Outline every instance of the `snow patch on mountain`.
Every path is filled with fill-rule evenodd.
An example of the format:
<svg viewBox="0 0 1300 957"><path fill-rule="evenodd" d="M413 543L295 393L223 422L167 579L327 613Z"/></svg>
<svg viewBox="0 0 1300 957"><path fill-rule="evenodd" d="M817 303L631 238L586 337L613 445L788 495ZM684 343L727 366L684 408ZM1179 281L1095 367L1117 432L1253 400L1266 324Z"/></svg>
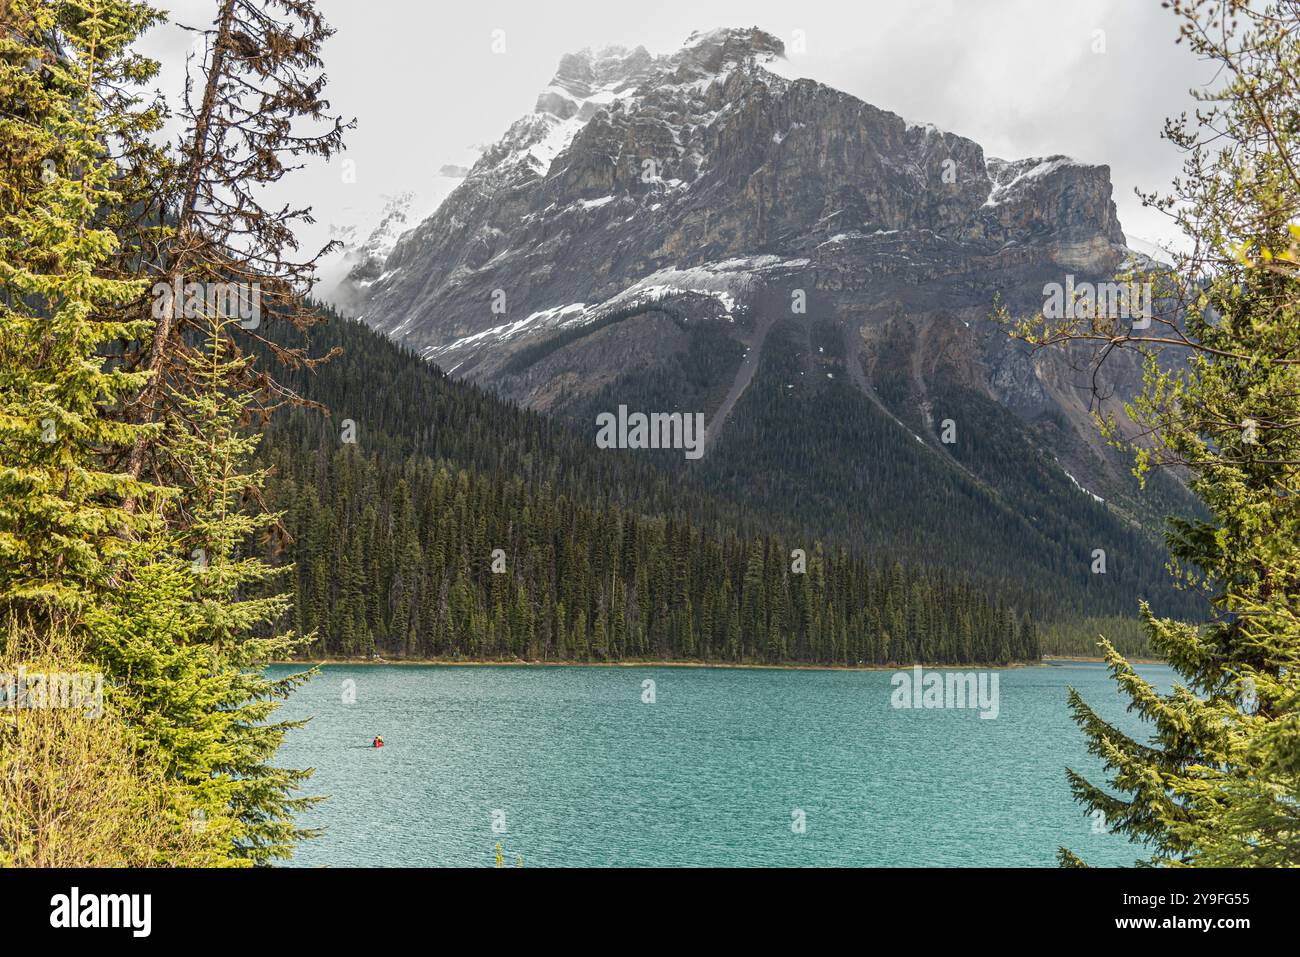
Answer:
<svg viewBox="0 0 1300 957"><path fill-rule="evenodd" d="M1105 499L1097 495L1086 488L1067 470L1062 467L1063 472L1078 489L1091 497L1095 502L1104 504ZM1058 460L1058 465L1060 464Z"/></svg>
<svg viewBox="0 0 1300 957"><path fill-rule="evenodd" d="M801 268L809 263L807 259L791 259L769 254L732 258L688 268L669 267L655 271L602 302L593 304L575 303L539 310L520 320L502 324L421 350L425 358L445 366L453 362L447 372L452 372L468 357L486 347L507 343L523 336L532 339L541 334L592 324L614 312L640 308L649 309L684 295L708 296L718 302L722 318L732 321L743 311L745 301L768 272L779 269Z"/></svg>
<svg viewBox="0 0 1300 957"><path fill-rule="evenodd" d="M427 347L422 354L427 360L438 361L483 343L504 343L525 331L536 332L545 329L559 329L582 323L588 319L585 303L574 303L535 312L520 320L495 326L439 346Z"/></svg>
<svg viewBox="0 0 1300 957"><path fill-rule="evenodd" d="M622 307L635 303L649 305L683 293L693 293L710 296L718 300L726 316L730 317L736 312L738 296L742 298L753 289L756 281L755 271L764 266L775 265L782 260L776 256L737 258L684 269L673 267L664 268L644 277L607 302L608 307Z"/></svg>
<svg viewBox="0 0 1300 957"><path fill-rule="evenodd" d="M1016 196L1036 179L1047 176L1065 167L1082 167L1086 165L1065 155L1056 155L1044 158L1028 158L1016 161L1010 161L989 157L986 162L986 167L993 185L983 207L989 208L1001 205Z"/></svg>

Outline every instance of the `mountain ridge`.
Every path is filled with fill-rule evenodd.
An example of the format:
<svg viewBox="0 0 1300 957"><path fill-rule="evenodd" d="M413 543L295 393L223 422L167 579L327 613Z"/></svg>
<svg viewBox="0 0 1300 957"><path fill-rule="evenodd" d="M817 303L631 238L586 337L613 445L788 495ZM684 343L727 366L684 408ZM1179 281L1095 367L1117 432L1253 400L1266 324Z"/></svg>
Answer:
<svg viewBox="0 0 1300 957"><path fill-rule="evenodd" d="M704 413L722 461L700 466L718 480L749 488L796 487L748 471L746 451L724 441L731 430L783 446L807 466L773 462L816 482L836 451L800 446L801 435L826 434L790 418L779 434L745 417L775 412L771 404L746 401L777 327L804 359L785 386L806 417L817 409L816 390L795 389L813 375L841 378L853 416L880 416L904 441L920 443L969 495L988 495L988 521L1022 521L1047 501L1014 474L1030 459L1049 463L1039 477L1105 509L1103 538L1141 527L1152 544L1141 561L1158 561L1157 516L1186 503L1175 481L1145 494L1093 425L1093 376L1078 354L1031 352L988 319L996 296L1016 311L1037 311L1048 283L1106 281L1145 258L1128 247L1111 194L1109 168L1056 155L1007 161L989 156L972 140L903 118L815 81L775 73L782 41L753 27L694 34L677 52L653 57L642 48L608 48L566 56L532 113L511 125L434 214L400 237L365 294L364 321L455 375L474 381L519 404L590 427L592 412L627 407ZM872 519L827 499L809 520L823 531L831 521L849 520L869 545ZM1137 364L1116 362L1099 379L1103 388L1130 395L1141 377ZM1019 451L978 472L970 443ZM809 349L824 334L841 361L830 369ZM926 530L929 550L942 553L945 531L937 514ZM759 495L771 509L804 507ZM879 462L858 466L900 481ZM951 423L956 448L939 434Z"/></svg>

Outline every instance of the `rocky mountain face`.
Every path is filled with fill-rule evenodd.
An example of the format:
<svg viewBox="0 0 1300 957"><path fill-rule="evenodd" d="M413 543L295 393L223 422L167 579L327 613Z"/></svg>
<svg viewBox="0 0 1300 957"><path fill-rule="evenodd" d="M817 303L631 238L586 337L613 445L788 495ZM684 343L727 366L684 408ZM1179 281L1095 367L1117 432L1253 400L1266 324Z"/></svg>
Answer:
<svg viewBox="0 0 1300 957"><path fill-rule="evenodd" d="M366 321L457 376L478 381L528 406L581 420L616 405L706 413L710 453L699 467L741 485L750 457L739 437L787 448L807 482L816 482L822 451L799 445L809 430L755 394L770 386L810 417L828 388L924 451L930 470L991 499L992 521L1038 522L1043 503L1027 501L1004 472L1042 470L1038 483L1058 483L1106 522L1131 527L1147 513L1124 464L1104 447L1089 416L1092 370L1061 353L1030 353L988 320L995 295L1024 313L1042 308L1045 284L1108 280L1132 260L1111 197L1110 169L1057 156L1009 161L988 157L974 141L902 118L814 81L785 77L782 41L754 27L696 34L669 56L616 48L567 55L534 109L486 151L436 213L402 235L380 266L371 261L359 309ZM1004 462L971 457L1013 433L1019 444ZM1106 385L1131 390L1138 370L1112 363L1105 372Z"/></svg>
<svg viewBox="0 0 1300 957"><path fill-rule="evenodd" d="M342 245L342 275L339 281L330 284L327 294L332 304L344 314L351 315L359 305L368 299L368 288L382 272L384 263L400 236L411 226L413 194L408 191L387 198L375 226L362 238L356 226L337 227L332 230L331 238Z"/></svg>

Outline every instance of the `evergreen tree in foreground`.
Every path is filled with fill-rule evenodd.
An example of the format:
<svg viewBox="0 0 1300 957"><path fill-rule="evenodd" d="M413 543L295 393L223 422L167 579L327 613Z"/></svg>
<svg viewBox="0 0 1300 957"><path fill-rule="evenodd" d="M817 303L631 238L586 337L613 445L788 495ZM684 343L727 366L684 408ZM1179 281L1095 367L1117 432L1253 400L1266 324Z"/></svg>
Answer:
<svg viewBox="0 0 1300 957"><path fill-rule="evenodd" d="M140 296L144 283L114 277L107 265L118 245L114 233L101 227L96 216L119 201L115 188L116 165L105 155L108 130L129 131L131 118L119 115L111 125L103 117L100 90L127 80L130 44L155 16L146 6L119 0L90 0L60 5L38 0L16 0L7 7L0 43L0 225L0 611L47 627L67 621L106 588L111 564L144 523L122 507L129 497L151 494L155 490L105 463L105 454L131 445L149 430L124 423L112 410L144 385L146 375L113 369L100 352L108 342L136 340L147 333L148 323L105 318L120 303Z"/></svg>
<svg viewBox="0 0 1300 957"><path fill-rule="evenodd" d="M187 358L194 366L187 378L205 387L193 395L173 396L175 413L160 444L170 471L189 477L179 497L161 505L166 533L136 542L131 558L131 582L90 622L101 661L116 675L130 705L127 714L172 776L185 785L192 799L190 815L226 846L233 862L259 863L288 856L295 841L311 834L294 825L293 816L311 801L293 794L309 772L275 767L270 763L292 722L269 722L280 701L315 672L273 679L264 676L260 664L293 656L302 644L294 634L274 634L274 626L291 604L291 597L258 587L281 572L244 553L246 543L278 523L278 515L245 511L244 501L259 497L266 472L245 469L260 438L239 428L251 401L244 394L226 392L224 384L240 374L224 345L229 319L214 314L206 347Z"/></svg>
<svg viewBox="0 0 1300 957"><path fill-rule="evenodd" d="M205 47L187 80L179 115L185 126L181 148L158 170L168 182L157 194L156 218L169 224L161 239L138 251L164 281L154 288L155 300L144 303L155 316L148 347L127 353L126 367L148 371L147 383L134 403L137 416L146 423L167 417L171 395L192 393L197 384L190 379L193 341L206 341L208 309L193 309L188 290L234 285L249 313L238 327L220 329L234 355L250 342L265 345L276 361L291 366L316 364L304 349L286 348L266 338L266 328L282 321L304 328L320 318L303 304L321 257L339 245L332 241L313 255L300 256L296 228L314 221L310 208L270 207L268 189L311 157L328 160L343 147L343 133L351 125L330 114L320 48L333 31L318 12L314 0L219 0L213 25L199 32ZM272 380L269 368L235 362L226 370L240 377L227 385L256 394L265 417L275 406L297 398ZM140 432L131 449L126 471L136 478L161 466L150 461L152 432Z"/></svg>
<svg viewBox="0 0 1300 957"><path fill-rule="evenodd" d="M4 7L0 52L0 395L0 610L5 656L21 661L63 635L72 645L59 653L103 670L110 711L157 793L146 799L173 832L188 834L174 855L160 845L155 863L248 864L286 856L304 832L291 819L305 801L293 794L306 773L274 767L271 762L289 724L268 723L280 700L306 676L267 680L257 665L292 653L298 642L273 630L289 599L262 593L267 568L241 553L275 516L253 517L265 473L243 467L256 442L242 435L254 397L240 389L258 379L232 349L230 319L210 306L184 315L194 335L184 349L158 351L160 326L151 319L133 320L149 288L134 276L146 258L142 238L158 233L138 215L136 186L154 172L159 196L179 192L174 165L154 165L159 155L144 144L158 117L126 91L153 76L157 66L131 53L131 44L159 15L132 0L16 0ZM226 19L227 54L249 71L289 72L282 98L242 127L290 138L285 119L320 106L318 85L292 86L297 67L315 60L316 44L329 32L306 1L292 10L308 21L309 38L296 38L266 16L250 27ZM200 281L230 278L233 261L253 275L257 261L230 255L228 244L254 227L238 194L185 234ZM276 273L283 223L264 226L249 256L268 256L272 305L283 309L293 290L294 266ZM224 149L221 167L237 178L241 164L279 164L232 147L233 134L191 150ZM138 455L149 448L151 467L144 478ZM272 143L244 140L255 153ZM132 414L142 399L148 415Z"/></svg>
<svg viewBox="0 0 1300 957"><path fill-rule="evenodd" d="M118 238L103 222L120 203L118 165L107 154L108 142L142 134L152 123L130 112L116 92L151 72L130 54L130 44L156 17L144 4L109 0L59 4L17 0L7 6L0 47L0 274L0 617L0 659L19 664L59 663L72 670L103 663L109 638L97 625L108 619L123 627L141 627L139 618L117 618L105 609L129 600L159 624L156 648L171 651L180 637L165 616L168 593L133 573L138 554L166 532L155 511L130 511L129 499L163 504L176 490L135 479L113 465L148 428L124 422L123 401L143 387L146 375L117 369L107 358L108 343L141 339L149 324L120 319L120 305L140 297L144 283L114 274ZM203 718L208 702L194 698L173 712L151 712L124 679L127 672L106 668L103 732L80 728L81 715L24 714L5 729L6 777L2 858L99 864L111 862L212 864L228 856L217 830L202 832L190 826L197 807L150 738L180 737ZM196 670L175 669L181 684L193 689ZM52 787L40 769L61 775L64 787ZM150 818L133 824L122 817L138 813Z"/></svg>
<svg viewBox="0 0 1300 957"><path fill-rule="evenodd" d="M1150 742L1139 742L1103 720L1074 690L1069 700L1075 717L1109 774L1111 791L1070 770L1069 781L1079 802L1103 814L1110 829L1146 843L1156 863L1213 866L1300 866L1300 273L1300 7L1290 1L1250 6L1237 0L1171 2L1192 52L1219 65L1224 84L1213 92L1195 94L1202 103L1193 123L1185 116L1166 124L1165 136L1188 154L1173 198L1143 198L1174 217L1192 245L1171 273L1150 277L1171 307L1146 330L1124 327L1112 316L1085 317L1056 326L1039 317L1019 327L1022 335L1039 345L1080 339L1106 343L1098 361L1115 348L1138 348L1145 356L1145 388L1127 410L1145 438L1135 446L1139 475L1152 467L1181 466L1210 514L1206 521L1171 521L1168 539L1180 579L1211 597L1212 619L1201 627L1156 617L1143 605L1144 624L1151 647L1165 655L1182 680L1168 694L1158 693L1103 639L1108 666L1130 704L1153 729ZM1166 350L1187 350L1185 369L1159 361ZM1102 421L1113 441L1121 441L1114 418ZM1062 848L1061 862L1079 866L1081 859Z"/></svg>

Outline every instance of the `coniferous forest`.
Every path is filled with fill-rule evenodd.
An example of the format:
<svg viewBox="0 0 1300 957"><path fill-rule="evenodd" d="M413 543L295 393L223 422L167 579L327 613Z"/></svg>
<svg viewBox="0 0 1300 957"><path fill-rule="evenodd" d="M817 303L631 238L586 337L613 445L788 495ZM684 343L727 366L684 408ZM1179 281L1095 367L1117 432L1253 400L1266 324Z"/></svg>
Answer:
<svg viewBox="0 0 1300 957"><path fill-rule="evenodd" d="M867 665L913 661L1001 663L1039 658L1038 640L1032 619L959 575L865 556L844 546L757 532L736 506L718 502L631 458L593 452L568 430L447 379L362 326L335 318L312 333L315 350L343 349L342 357L286 381L335 410L329 420L315 409L297 409L274 418L263 441L262 460L270 469L268 503L283 516L283 532L266 539L267 559L294 565L296 629L317 636L306 654L319 657L390 657L600 661L669 660ZM410 454L423 432L439 458ZM382 401L356 386L385 381ZM554 465L561 451L569 473Z"/></svg>
<svg viewBox="0 0 1300 957"><path fill-rule="evenodd" d="M660 659L785 662L856 665L907 661L1001 663L1039 657L1034 624L960 579L890 563L875 564L817 545L802 555L779 538L713 540L684 518L646 519L613 507L592 510L554 493L531 494L521 480L497 481L425 461L393 466L347 447L293 455L277 448L274 492L295 537L283 555L295 564L296 626L317 636L309 653L327 657L366 655L596 661Z"/></svg>

